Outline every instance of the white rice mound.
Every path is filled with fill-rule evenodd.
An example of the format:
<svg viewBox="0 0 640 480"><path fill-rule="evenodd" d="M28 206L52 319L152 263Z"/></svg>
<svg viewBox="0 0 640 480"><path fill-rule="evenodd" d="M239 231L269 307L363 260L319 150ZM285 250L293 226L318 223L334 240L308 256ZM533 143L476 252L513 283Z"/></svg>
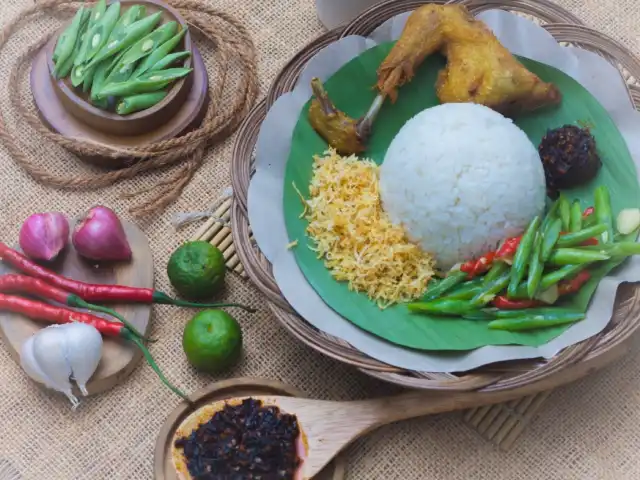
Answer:
<svg viewBox="0 0 640 480"><path fill-rule="evenodd" d="M546 196L545 178L542 163L536 148L521 129L509 119L484 106L468 103L449 103L422 111L407 122L392 141L380 170L380 190L382 205L392 222L403 226L410 240L419 244L423 250L434 255L440 269L448 269L457 263L473 259L494 248L504 239L522 233L534 216L542 214Z"/></svg>

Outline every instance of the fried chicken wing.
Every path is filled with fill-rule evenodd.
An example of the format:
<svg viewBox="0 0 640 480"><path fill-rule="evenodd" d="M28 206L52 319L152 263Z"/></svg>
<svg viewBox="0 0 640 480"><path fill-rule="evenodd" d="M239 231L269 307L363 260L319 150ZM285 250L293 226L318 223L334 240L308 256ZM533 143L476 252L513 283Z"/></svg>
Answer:
<svg viewBox="0 0 640 480"><path fill-rule="evenodd" d="M447 67L440 72L436 87L438 97L442 103L452 103L469 102L481 104L507 115L515 114L557 104L561 101L561 94L553 84L544 82L537 76L527 70L499 41L486 25L472 16L463 5L433 5L429 4L418 9L410 16L399 40L379 68L377 86L380 92L394 100L397 94L397 88L411 80L415 70L427 56L439 50L447 59Z"/></svg>
<svg viewBox="0 0 640 480"><path fill-rule="evenodd" d="M409 17L400 37L378 69L377 89L379 93L366 115L356 121L335 108L319 83L313 87L315 97L309 111L309 120L315 130L331 145L343 154L359 153L363 151L374 120L386 98L396 101L399 87L411 81L417 69L427 56L440 51L447 59L447 65L439 74L435 91L441 103L475 103L487 106L505 115L513 115L560 103L562 95L555 85L545 82L524 67L500 42L484 23L474 18L464 6L427 4L414 11Z"/></svg>

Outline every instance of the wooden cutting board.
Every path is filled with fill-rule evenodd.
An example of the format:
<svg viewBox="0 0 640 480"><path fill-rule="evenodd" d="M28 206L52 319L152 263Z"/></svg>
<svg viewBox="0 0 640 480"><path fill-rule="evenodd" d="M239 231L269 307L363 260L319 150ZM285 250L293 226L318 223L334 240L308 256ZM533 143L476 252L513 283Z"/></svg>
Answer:
<svg viewBox="0 0 640 480"><path fill-rule="evenodd" d="M51 268L58 273L73 279L91 283L108 284L116 284L139 287L153 288L154 280L153 258L147 239L143 232L131 222L123 222L123 226L132 250L132 261L128 263L112 263L101 265L90 263L80 257L70 245ZM111 338L104 338L103 354L100 364L87 386L89 394L97 394L110 389L126 379L143 357L140 350L124 341ZM21 315L0 311L0 337L3 341L4 348L8 348L13 359L19 363L19 353L22 343L39 329L44 328L46 324L33 321ZM141 332L148 334L150 327L151 305L125 305L111 304L110 306L132 323ZM0 274L16 272L0 261ZM100 313L90 313L112 320L113 318ZM80 392L76 389L75 394L80 397Z"/></svg>

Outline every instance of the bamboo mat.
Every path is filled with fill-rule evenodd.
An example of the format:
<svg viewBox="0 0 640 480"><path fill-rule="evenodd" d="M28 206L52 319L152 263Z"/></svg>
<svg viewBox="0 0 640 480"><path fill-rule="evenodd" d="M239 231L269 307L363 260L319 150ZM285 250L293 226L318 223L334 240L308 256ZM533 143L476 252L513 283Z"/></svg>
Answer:
<svg viewBox="0 0 640 480"><path fill-rule="evenodd" d="M503 480L589 479L620 480L640 478L640 350L636 349L621 362L578 383L544 394L499 406L436 416L392 425L371 434L348 450L347 479L370 480L476 479ZM150 479L152 475L153 445L160 426L177 401L158 383L154 374L141 364L121 387L87 401L73 414L61 396L40 389L30 382L0 345L0 480ZM235 275L230 275L225 299L247 303L259 309L257 315L237 314L245 335L245 355L240 365L222 378L196 374L187 363L181 349L182 328L193 312L164 306L154 307L153 336L161 340L149 347L168 376L183 390L191 391L223 378L253 376L285 381L318 398L353 399L396 393L395 389L318 354L294 340L273 319L260 296L243 277L226 225L226 208L213 213L222 220L190 225L175 233L171 223L175 213L200 211L221 195L230 182L228 161L232 142L225 145L209 152L207 160L179 201L166 212L142 225L151 243L156 263L157 288L170 291L164 267L170 254L182 241L203 237L220 245ZM233 14L248 26L258 47L262 95L278 71L299 48L323 31L315 16L313 0L265 1L205 0L207 4ZM26 176L0 147L0 223L3 227L0 241L14 242L21 221L31 212L57 209L74 216L95 203L107 204L126 217L127 203L119 197L132 187L119 185L99 191L74 193L44 189ZM639 0L562 0L558 2L589 24L614 37L640 56L640 38L635 30L640 23ZM10 43L0 56L0 78L8 79L10 63L40 34L57 26L56 21L43 18ZM49 159L57 174L71 172L74 160L61 150L39 140L25 126L22 139L33 153ZM0 3L0 24L14 18L21 10L33 4L32 0L5 0ZM0 107L7 112L10 108L5 86L0 84ZM157 179L152 174L137 178L135 187L152 185ZM203 52L211 71L216 70L207 53Z"/></svg>

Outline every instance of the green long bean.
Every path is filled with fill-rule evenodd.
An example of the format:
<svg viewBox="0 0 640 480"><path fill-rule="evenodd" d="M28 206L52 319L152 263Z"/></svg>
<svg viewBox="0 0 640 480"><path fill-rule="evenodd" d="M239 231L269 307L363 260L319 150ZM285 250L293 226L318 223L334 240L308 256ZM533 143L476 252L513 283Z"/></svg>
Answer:
<svg viewBox="0 0 640 480"><path fill-rule="evenodd" d="M168 56L175 48L186 34L187 30L184 28L168 40L161 44L147 56L143 59L135 70L132 76L137 77L146 72L156 65L160 61ZM162 68L156 68L156 70L160 70Z"/></svg>
<svg viewBox="0 0 640 480"><path fill-rule="evenodd" d="M594 194L594 204L596 218L599 223L607 226L607 230L601 234L602 243L610 243L614 241L613 216L611 205L609 189L605 186L601 185L596 188Z"/></svg>
<svg viewBox="0 0 640 480"><path fill-rule="evenodd" d="M539 226L541 221L539 216L536 216L530 223L522 238L514 257L511 273L510 281L508 287L508 296L515 294L515 293L526 272L527 267L532 254L533 246Z"/></svg>

